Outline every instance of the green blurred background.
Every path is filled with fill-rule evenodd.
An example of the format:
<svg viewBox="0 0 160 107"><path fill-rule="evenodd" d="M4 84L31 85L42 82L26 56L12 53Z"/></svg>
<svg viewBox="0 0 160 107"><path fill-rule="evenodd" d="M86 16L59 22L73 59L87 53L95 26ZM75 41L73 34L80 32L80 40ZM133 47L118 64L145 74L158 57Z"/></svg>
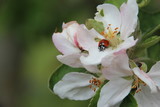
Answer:
<svg viewBox="0 0 160 107"><path fill-rule="evenodd" d="M96 11L96 5L103 3L104 0L0 0L0 107L87 107L88 101L78 102L66 100L62 100L57 96L51 93L51 92L48 88L48 81L50 76L53 72L60 64L57 60L55 56L59 54L55 48L53 44L51 39L52 35L55 30L61 31L61 26L63 22L68 22L74 20L78 21L80 23L84 23L87 18L93 18ZM143 14L140 15L141 25L146 26L141 29L145 31L151 26L154 27L158 22L152 23L153 21L144 20ZM152 4L149 8L145 8L146 12L156 12L160 10L158 3L160 4L159 0L153 0ZM148 19L152 16L150 15L147 16L147 13L145 18ZM160 17L160 15L156 16ZM150 22L150 24L147 23Z"/></svg>
<svg viewBox="0 0 160 107"><path fill-rule="evenodd" d="M51 92L48 88L48 81L50 76L60 63L57 61L56 57L59 53L55 48L53 44L51 38L53 33L57 28L60 32L62 23L74 20L78 21L80 23L84 23L87 18L91 18L95 15L97 5L103 2L103 0L0 0L0 107L86 107L88 102L77 102L66 100L62 100L57 96L51 93Z"/></svg>

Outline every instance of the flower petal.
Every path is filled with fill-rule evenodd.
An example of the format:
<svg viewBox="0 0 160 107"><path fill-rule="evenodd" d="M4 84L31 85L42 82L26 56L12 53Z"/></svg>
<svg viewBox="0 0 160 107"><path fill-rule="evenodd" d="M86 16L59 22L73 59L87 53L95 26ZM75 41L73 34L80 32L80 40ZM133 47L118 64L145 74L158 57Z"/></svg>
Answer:
<svg viewBox="0 0 160 107"><path fill-rule="evenodd" d="M116 78L118 79L112 80L110 81L103 86L100 93L100 97L98 101L98 106L96 107L115 107L115 105L122 101L129 93L131 89L132 81L133 80L127 81L129 80L125 80L121 78Z"/></svg>
<svg viewBox="0 0 160 107"><path fill-rule="evenodd" d="M139 92L135 94L135 98L138 104L138 107L159 107L160 105L160 92L156 93L151 93L149 87L147 86L141 86L141 89L143 89Z"/></svg>
<svg viewBox="0 0 160 107"><path fill-rule="evenodd" d="M78 22L74 21L70 21L72 22L64 23L63 23L62 27L63 29L66 28L71 25Z"/></svg>
<svg viewBox="0 0 160 107"><path fill-rule="evenodd" d="M89 72L94 73L100 73L100 68L99 70L98 65L87 65L83 64L83 67L87 69Z"/></svg>
<svg viewBox="0 0 160 107"><path fill-rule="evenodd" d="M66 38L66 34L64 32L62 33L54 33L52 37L52 39L54 43L54 44L59 51L63 54L67 54L66 55L79 52L81 51L76 47L74 46L72 42L71 42Z"/></svg>
<svg viewBox="0 0 160 107"><path fill-rule="evenodd" d="M91 80L93 76L91 74L87 74L75 72L73 72L66 74L62 79L61 81L60 81L55 85L53 89L55 94L59 95L62 99L67 98L71 100L85 100L89 99L95 95L95 92L89 88L90 82L89 84L89 80Z"/></svg>
<svg viewBox="0 0 160 107"><path fill-rule="evenodd" d="M141 70L137 67L135 68L133 68L133 70L134 74L144 82L150 87L152 93L153 92L157 92L157 89L156 84L145 72Z"/></svg>
<svg viewBox="0 0 160 107"><path fill-rule="evenodd" d="M152 78L152 79L160 89L160 61L158 62L154 65L152 66L151 70L147 73L150 78Z"/></svg>
<svg viewBox="0 0 160 107"><path fill-rule="evenodd" d="M95 47L89 50L89 55L87 56L81 56L80 59L82 63L82 64L86 67L88 68L85 68L89 70L90 67L94 67L94 68L101 63L101 61L104 57L112 54L113 52L111 48L110 49L106 49L104 52L100 52L98 48L98 47L99 46ZM90 72L95 72L93 70ZM109 57L107 58L111 58L113 57Z"/></svg>
<svg viewBox="0 0 160 107"><path fill-rule="evenodd" d="M135 45L138 40L134 40L134 37L132 36L130 37L125 39L124 42L119 45L118 46L116 51L118 52L118 51L126 49L124 50L126 50L130 48Z"/></svg>
<svg viewBox="0 0 160 107"><path fill-rule="evenodd" d="M121 38L124 40L134 32L137 24L138 16L137 17L138 13L138 6L136 0L128 0L128 2L123 4L122 5L120 8L122 23L121 28L121 32L120 30L121 34Z"/></svg>
<svg viewBox="0 0 160 107"><path fill-rule="evenodd" d="M112 56L113 59L110 61L111 60L107 60L107 58L104 58L102 61L103 69L102 67L102 72L106 78L110 80L113 79L120 77L131 76L133 75L130 68L129 67L129 59L126 53L120 53L120 54ZM108 62L112 63L110 64L110 66Z"/></svg>
<svg viewBox="0 0 160 107"><path fill-rule="evenodd" d="M80 59L79 59L81 55L80 53L73 53L75 54L65 55L58 55L57 58L61 63L68 65L72 67L77 67L75 68L79 67L83 67L82 66Z"/></svg>
<svg viewBox="0 0 160 107"><path fill-rule="evenodd" d="M97 43L95 39L97 38L101 39L105 38L98 33L98 32L93 29L89 30L83 25L81 25L81 29L78 30L77 35L78 33L77 40L79 44L83 49L88 51L97 47L98 47L98 41Z"/></svg>
<svg viewBox="0 0 160 107"><path fill-rule="evenodd" d="M157 63L153 65L151 69L148 73L149 74L155 73L159 73L160 71L160 61L157 62Z"/></svg>
<svg viewBox="0 0 160 107"><path fill-rule="evenodd" d="M121 22L121 18L120 13L117 7L111 4L101 4L103 5L99 5L97 8L98 12L96 13L95 20L99 21L103 23L105 28L109 27L109 23L110 24L112 25L110 26L112 29L113 31L116 27L120 28ZM103 14L104 12L104 16L103 16L100 14L102 10Z"/></svg>

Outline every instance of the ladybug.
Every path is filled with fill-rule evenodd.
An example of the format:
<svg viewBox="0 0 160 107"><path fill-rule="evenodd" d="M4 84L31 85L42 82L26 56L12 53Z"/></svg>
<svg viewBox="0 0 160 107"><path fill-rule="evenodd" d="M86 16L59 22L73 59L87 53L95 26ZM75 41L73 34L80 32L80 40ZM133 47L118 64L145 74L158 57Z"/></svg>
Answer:
<svg viewBox="0 0 160 107"><path fill-rule="evenodd" d="M104 51L107 47L108 49L109 43L109 41L105 39L103 39L99 41L98 47L99 51Z"/></svg>

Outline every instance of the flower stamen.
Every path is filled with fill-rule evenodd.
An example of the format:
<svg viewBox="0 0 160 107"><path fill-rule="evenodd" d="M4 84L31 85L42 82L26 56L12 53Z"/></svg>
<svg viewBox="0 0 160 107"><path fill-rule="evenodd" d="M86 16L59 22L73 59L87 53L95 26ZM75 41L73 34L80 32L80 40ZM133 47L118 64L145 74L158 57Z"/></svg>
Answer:
<svg viewBox="0 0 160 107"><path fill-rule="evenodd" d="M136 76L134 74L134 81L132 87L132 89L136 89L135 93L136 92L137 93L141 91L140 84L144 85L145 87L146 85L146 83L144 82Z"/></svg>
<svg viewBox="0 0 160 107"><path fill-rule="evenodd" d="M109 41L110 45L112 48L116 48L118 44L119 45L122 41L118 35L119 31L116 31L120 28L117 27L113 29L111 28L111 24L108 24L108 27L106 28L107 30L100 33L105 39Z"/></svg>
<svg viewBox="0 0 160 107"><path fill-rule="evenodd" d="M91 81L90 79L89 82L91 85L89 85L89 89L90 88L95 92L97 88L99 88L100 87L102 83L101 80L100 80L97 78L92 77Z"/></svg>

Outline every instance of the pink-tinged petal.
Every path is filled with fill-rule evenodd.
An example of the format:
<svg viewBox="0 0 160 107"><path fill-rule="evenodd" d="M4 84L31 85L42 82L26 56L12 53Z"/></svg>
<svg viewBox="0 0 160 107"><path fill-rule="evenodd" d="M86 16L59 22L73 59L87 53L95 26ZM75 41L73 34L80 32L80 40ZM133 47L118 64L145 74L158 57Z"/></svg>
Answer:
<svg viewBox="0 0 160 107"><path fill-rule="evenodd" d="M155 93L151 93L150 88L147 86L141 86L141 91L135 94L135 98L138 104L138 107L159 107L160 105L160 92Z"/></svg>
<svg viewBox="0 0 160 107"><path fill-rule="evenodd" d="M91 89L89 87L90 84L89 81L90 80L95 76L90 75L92 74L87 74L75 72L71 72L73 73L69 73L64 76L61 81L60 81L55 85L53 89L54 93L61 97L62 99L67 98L71 100L87 100L94 96L95 94L95 92Z"/></svg>
<svg viewBox="0 0 160 107"><path fill-rule="evenodd" d="M141 70L137 67L133 69L134 74L144 82L150 87L152 93L153 92L157 92L157 89L156 84L145 72Z"/></svg>
<svg viewBox="0 0 160 107"><path fill-rule="evenodd" d="M98 106L96 107L115 107L115 105L116 105L122 101L129 93L131 90L131 86L133 81L132 80L128 81L130 80L121 79L123 78L118 78L114 80L112 80L110 81L103 86L100 93L100 97L98 101Z"/></svg>
<svg viewBox="0 0 160 107"><path fill-rule="evenodd" d="M63 29L66 28L71 25L78 22L74 21L70 21L72 22L64 23L63 23L62 27Z"/></svg>
<svg viewBox="0 0 160 107"><path fill-rule="evenodd" d="M76 47L74 46L72 42L71 42L66 38L64 33L54 33L52 37L53 42L56 47L61 53L66 55L79 52L81 51Z"/></svg>
<svg viewBox="0 0 160 107"><path fill-rule="evenodd" d="M83 54L77 53L72 53L74 54L64 55L58 55L57 58L61 63L68 65L72 67L77 67L75 68L79 67L83 67L82 66L80 59L80 56Z"/></svg>
<svg viewBox="0 0 160 107"><path fill-rule="evenodd" d="M116 27L120 28L121 22L121 16L119 11L117 7L113 5L109 4L101 4L103 5L99 5L97 8L98 12L96 13L95 20L99 21L103 23L105 28L110 27L112 28L112 30L116 28ZM101 16L100 12L103 11L104 15L105 16ZM111 24L111 26L108 25ZM117 30L119 30L118 28Z"/></svg>
<svg viewBox="0 0 160 107"><path fill-rule="evenodd" d="M109 60L106 58L105 57L102 61L103 68L102 66L102 72L105 77L110 80L120 77L132 76L133 75L131 69L129 67L129 59L126 53L120 53L122 54L117 54L112 56L113 59L111 60Z"/></svg>
<svg viewBox="0 0 160 107"><path fill-rule="evenodd" d="M128 2L121 5L123 6L120 7L121 17L122 21L120 34L122 39L124 40L132 34L130 33L133 33L134 32L137 25L138 15L137 17L138 13L138 6L136 0L128 0Z"/></svg>
<svg viewBox="0 0 160 107"><path fill-rule="evenodd" d="M160 61L158 62L154 65L153 65L151 69L147 74L156 84L160 89Z"/></svg>

